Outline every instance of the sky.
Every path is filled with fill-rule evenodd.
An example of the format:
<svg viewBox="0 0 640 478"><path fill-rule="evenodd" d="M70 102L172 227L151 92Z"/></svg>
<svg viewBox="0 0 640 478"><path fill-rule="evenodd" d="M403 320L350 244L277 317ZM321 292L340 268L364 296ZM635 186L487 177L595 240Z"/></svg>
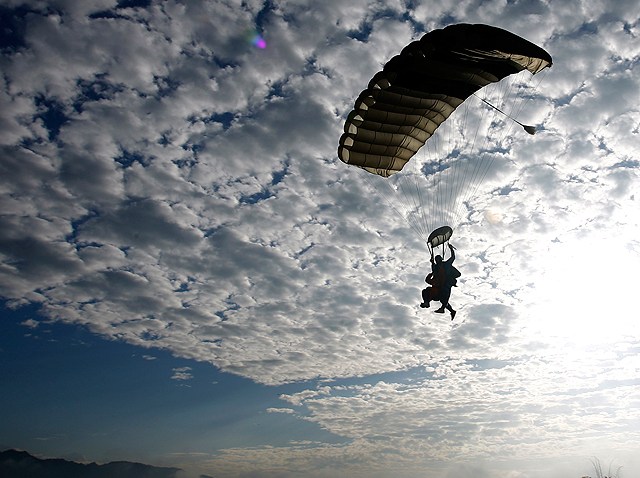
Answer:
<svg viewBox="0 0 640 478"><path fill-rule="evenodd" d="M0 5L0 155L0 382L0 447L22 449L39 456L101 462L127 460L183 468L188 474L227 477L555 478L593 474L592 458L621 469L621 476L640 476L640 331L635 316L640 252L640 72L640 20L637 0L500 1L496 0L285 1L3 0ZM554 59L518 117L538 127L535 137L514 129L492 150L496 158L485 182L465 205L464 219L454 226L455 264L463 274L450 300L459 313L454 320L418 306L430 260L426 245L364 171L342 164L336 153L346 116L371 77L405 45L432 30L460 22L489 24L512 31L546 49Z"/></svg>

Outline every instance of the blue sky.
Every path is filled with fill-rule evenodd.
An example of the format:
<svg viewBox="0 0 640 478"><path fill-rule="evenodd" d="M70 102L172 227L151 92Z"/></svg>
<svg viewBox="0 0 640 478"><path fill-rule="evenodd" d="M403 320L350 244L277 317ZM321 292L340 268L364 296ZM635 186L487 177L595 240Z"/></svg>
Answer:
<svg viewBox="0 0 640 478"><path fill-rule="evenodd" d="M640 475L640 341L636 319L637 271L640 266L640 198L639 20L636 0L622 1L305 1L9 1L2 4L0 111L0 331L0 445L44 456L103 462L124 459L183 468L189 475L279 478L345 476L555 478L592 474L591 457L622 466L623 477ZM416 156L413 172L435 170L444 184L459 185L467 157L486 159L491 168L461 205L453 231L461 280L451 299L458 312L455 322L418 306L428 263L427 248L402 215L411 212L373 178L337 160L337 149L345 119L370 78L408 43L428 31L458 22L483 23L505 28L547 49L555 62L533 85L514 84L526 100L517 118L540 130L530 137L476 101L443 128L437 144ZM484 142L470 149L471 127L456 128L466 118L491 128ZM433 221L433 191L427 183L421 195ZM382 184L395 186L412 171Z"/></svg>
<svg viewBox="0 0 640 478"><path fill-rule="evenodd" d="M4 308L2 326L2 378L4 390L0 403L7 412L3 417L2 444L4 450L18 441L26 450L49 450L48 454L80 460L112 460L116 457L132 460L157 460L159 455L207 453L218 448L241 446L282 446L292 440L299 441L314 439L331 442L341 440L314 425L285 415L267 413L268 408L280 406L279 394L300 391L304 385L263 386L237 376L223 373L208 364L172 357L170 353L157 350L147 350L115 341L106 341L80 327L54 323L32 329L24 324L38 314L36 309L27 307L16 311ZM82 452L68 454L69 447L75 447Z"/></svg>

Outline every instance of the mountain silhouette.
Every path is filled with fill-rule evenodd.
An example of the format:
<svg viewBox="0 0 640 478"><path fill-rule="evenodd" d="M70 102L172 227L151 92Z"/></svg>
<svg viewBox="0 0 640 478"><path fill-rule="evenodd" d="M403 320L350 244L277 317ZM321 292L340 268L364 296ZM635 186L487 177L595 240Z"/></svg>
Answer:
<svg viewBox="0 0 640 478"><path fill-rule="evenodd" d="M24 451L8 450L0 452L0 477L5 478L176 478L179 468L155 467L138 463L122 461L113 462L101 465L95 463L83 464L61 459L39 459Z"/></svg>

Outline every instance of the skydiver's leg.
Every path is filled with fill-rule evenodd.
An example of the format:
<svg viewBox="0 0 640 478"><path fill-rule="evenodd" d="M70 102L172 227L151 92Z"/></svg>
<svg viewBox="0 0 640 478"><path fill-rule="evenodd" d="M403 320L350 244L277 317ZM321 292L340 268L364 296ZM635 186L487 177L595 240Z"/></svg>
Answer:
<svg viewBox="0 0 640 478"><path fill-rule="evenodd" d="M457 313L451 306L449 302L446 306L446 309L450 312L451 316L451 319L452 321Z"/></svg>
<svg viewBox="0 0 640 478"><path fill-rule="evenodd" d="M449 300L451 293L451 289L449 288L443 288L440 295L439 299L441 303L442 304L440 308L435 311L435 312L440 313L444 313L446 307L447 309L449 305Z"/></svg>
<svg viewBox="0 0 640 478"><path fill-rule="evenodd" d="M431 295L432 289L433 288L429 287L427 288L422 290L422 295L423 301L424 302L419 305L423 308L429 308L430 304L431 299L432 301Z"/></svg>

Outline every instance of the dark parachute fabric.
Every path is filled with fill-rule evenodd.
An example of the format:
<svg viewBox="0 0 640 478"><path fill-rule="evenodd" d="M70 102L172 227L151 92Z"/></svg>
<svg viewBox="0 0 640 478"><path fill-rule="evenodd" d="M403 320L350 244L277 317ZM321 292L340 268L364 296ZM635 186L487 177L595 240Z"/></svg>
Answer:
<svg viewBox="0 0 640 478"><path fill-rule="evenodd" d="M399 172L436 130L464 100L484 86L526 69L534 75L552 64L552 59L546 51L521 37L500 28L479 24L456 24L425 34L422 38L407 45L400 54L394 57L372 78L367 89L360 94L346 120L337 155L345 163L363 168L371 173L386 177Z"/></svg>
<svg viewBox="0 0 640 478"><path fill-rule="evenodd" d="M453 232L451 227L447 226L443 226L431 232L429 236L427 241L431 248L432 249L438 246L447 242L451 237Z"/></svg>

